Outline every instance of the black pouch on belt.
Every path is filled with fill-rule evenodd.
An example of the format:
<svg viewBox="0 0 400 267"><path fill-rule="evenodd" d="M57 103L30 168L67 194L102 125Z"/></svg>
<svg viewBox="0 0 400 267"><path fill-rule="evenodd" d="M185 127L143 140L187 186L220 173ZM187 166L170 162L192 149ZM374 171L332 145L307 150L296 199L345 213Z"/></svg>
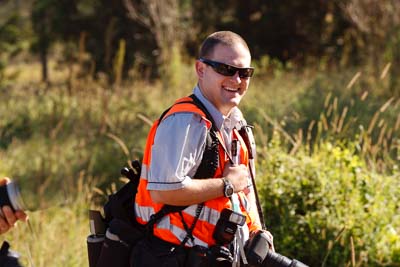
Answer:
<svg viewBox="0 0 400 267"><path fill-rule="evenodd" d="M130 265L129 261L131 252L133 247L138 241L144 237L144 233L135 228L123 221L118 219L113 219L110 224L109 228L107 230L99 258L96 267L105 267L109 266L118 267L129 267Z"/></svg>
<svg viewBox="0 0 400 267"><path fill-rule="evenodd" d="M97 265L98 260L100 256L105 237L104 235L98 235L92 234L87 237L87 239L88 257L89 263L89 267L96 267Z"/></svg>
<svg viewBox="0 0 400 267"><path fill-rule="evenodd" d="M121 240L118 235L113 234L109 228L106 233L105 238L98 261L96 267L107 267L111 266L116 267L129 267L129 256L131 249L131 245Z"/></svg>

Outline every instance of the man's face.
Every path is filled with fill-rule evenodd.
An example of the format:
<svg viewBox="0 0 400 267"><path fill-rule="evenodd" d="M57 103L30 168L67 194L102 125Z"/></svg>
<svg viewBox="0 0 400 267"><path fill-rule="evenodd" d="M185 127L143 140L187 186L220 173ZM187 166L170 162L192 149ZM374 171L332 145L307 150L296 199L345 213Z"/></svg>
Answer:
<svg viewBox="0 0 400 267"><path fill-rule="evenodd" d="M196 69L199 80L199 86L204 96L224 115L228 115L231 109L239 104L242 98L246 92L250 82L250 78L240 78L238 71L232 76L225 76L218 73L210 66L198 60L196 63ZM214 49L213 54L206 59L242 68L250 66L251 60L251 56L248 50L240 44L233 47L230 47L222 45L217 45Z"/></svg>

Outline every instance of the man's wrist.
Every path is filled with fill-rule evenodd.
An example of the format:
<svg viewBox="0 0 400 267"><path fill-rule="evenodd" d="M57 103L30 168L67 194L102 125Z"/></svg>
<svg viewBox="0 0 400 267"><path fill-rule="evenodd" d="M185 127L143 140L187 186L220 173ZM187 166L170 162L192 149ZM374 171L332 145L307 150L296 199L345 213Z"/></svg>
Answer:
<svg viewBox="0 0 400 267"><path fill-rule="evenodd" d="M222 178L224 185L223 189L223 193L225 197L230 197L232 196L234 192L234 188L232 183L225 177L222 177Z"/></svg>

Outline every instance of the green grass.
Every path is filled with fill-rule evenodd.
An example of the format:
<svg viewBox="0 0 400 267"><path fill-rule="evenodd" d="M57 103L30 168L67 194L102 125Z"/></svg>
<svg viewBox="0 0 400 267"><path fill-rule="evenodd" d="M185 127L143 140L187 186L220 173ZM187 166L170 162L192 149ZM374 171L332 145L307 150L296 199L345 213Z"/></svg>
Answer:
<svg viewBox="0 0 400 267"><path fill-rule="evenodd" d="M400 266L399 183L399 153L400 101L385 93L386 81L363 74L351 83L357 70L336 71L331 73L309 69L299 72L282 68L269 73L258 73L251 83L250 89L242 104L242 108L249 123L254 124L258 147L258 181L268 226L275 235L276 248L282 253L304 261L311 266ZM178 97L189 94L195 84L193 67L181 66L182 75L174 78L175 87L166 89L160 81L150 82L140 80L141 74L136 72L118 86L109 85L102 79L95 81L87 77L69 79L52 69L54 79L50 86L33 81L24 68L19 79L0 88L0 174L15 178L24 186L26 198L36 196L43 205L51 208L29 213L32 229L21 222L15 230L1 237L11 241L12 248L20 252L25 266L87 266L86 237L89 232L87 213L89 207L98 207L105 202L105 195L121 185L119 171L129 160L141 158L146 136L152 121Z"/></svg>
<svg viewBox="0 0 400 267"><path fill-rule="evenodd" d="M11 245L11 249L18 252L21 256L20 261L24 266L34 266L38 267L43 266L88 266L86 242L86 237L89 232L89 222L87 216L91 197L93 192L89 182L84 183L85 177L76 177L74 200L69 203L62 206L55 204L46 209L32 212L28 211L29 219L29 224L19 222L13 230L0 238L7 240Z"/></svg>

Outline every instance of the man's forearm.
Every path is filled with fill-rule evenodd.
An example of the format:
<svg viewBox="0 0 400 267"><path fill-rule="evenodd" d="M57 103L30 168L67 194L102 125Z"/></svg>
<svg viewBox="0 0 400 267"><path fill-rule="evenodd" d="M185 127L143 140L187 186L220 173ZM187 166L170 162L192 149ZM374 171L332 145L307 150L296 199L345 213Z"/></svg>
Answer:
<svg viewBox="0 0 400 267"><path fill-rule="evenodd" d="M160 191L152 190L150 192L153 201L160 203L171 205L182 206L186 206L200 203L223 196L223 192L224 184L222 178L210 178L208 179L193 179L182 188L177 190Z"/></svg>
<svg viewBox="0 0 400 267"><path fill-rule="evenodd" d="M151 196L154 202L162 203L165 204L183 206L197 204L213 199L224 196L224 183L222 178L210 178L206 179L192 179L189 183L185 183L185 187L177 190L160 191L150 190ZM248 172L246 166L242 164L233 166L234 165L227 164L224 169L223 175L233 186L235 192L243 191L247 186L247 176Z"/></svg>
<svg viewBox="0 0 400 267"><path fill-rule="evenodd" d="M250 209L251 213L256 214L255 218L253 219L255 220L254 224L256 224L260 226L260 230L262 227L260 219L260 215L258 212L258 208L254 190L254 187L251 187L249 193L245 196L247 197L250 204Z"/></svg>

